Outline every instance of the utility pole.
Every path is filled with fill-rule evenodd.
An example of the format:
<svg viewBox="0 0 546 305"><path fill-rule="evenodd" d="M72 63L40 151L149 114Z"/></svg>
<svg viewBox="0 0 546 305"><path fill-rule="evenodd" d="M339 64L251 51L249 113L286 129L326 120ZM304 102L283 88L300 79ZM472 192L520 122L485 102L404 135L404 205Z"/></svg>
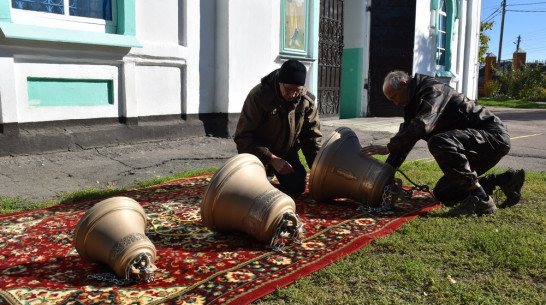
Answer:
<svg viewBox="0 0 546 305"><path fill-rule="evenodd" d="M517 41L516 46L517 44L516 51L517 53L520 47L521 37L521 36L522 35L518 35Z"/></svg>
<svg viewBox="0 0 546 305"><path fill-rule="evenodd" d="M503 36L504 23L506 7L506 0L503 0L502 4L503 8L502 13L501 28L500 33L499 48L498 61L496 62L500 63L501 59L502 46Z"/></svg>

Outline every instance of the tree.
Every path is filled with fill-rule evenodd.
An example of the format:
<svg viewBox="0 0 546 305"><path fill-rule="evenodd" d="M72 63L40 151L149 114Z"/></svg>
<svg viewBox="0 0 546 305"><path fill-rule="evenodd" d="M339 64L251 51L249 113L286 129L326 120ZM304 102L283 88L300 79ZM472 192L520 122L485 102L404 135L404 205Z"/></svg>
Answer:
<svg viewBox="0 0 546 305"><path fill-rule="evenodd" d="M479 40L480 38L479 51L479 60L480 64L485 64L485 56L488 49L489 48L488 43L490 41L490 37L485 34L484 32L488 30L492 30L492 28L494 23L493 21L491 22L481 22L480 25L480 33Z"/></svg>

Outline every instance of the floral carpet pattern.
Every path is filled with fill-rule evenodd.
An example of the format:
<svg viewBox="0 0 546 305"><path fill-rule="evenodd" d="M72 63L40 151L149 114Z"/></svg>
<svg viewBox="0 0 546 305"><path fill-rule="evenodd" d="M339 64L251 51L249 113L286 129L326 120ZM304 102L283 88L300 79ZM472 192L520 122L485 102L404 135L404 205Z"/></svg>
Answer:
<svg viewBox="0 0 546 305"><path fill-rule="evenodd" d="M218 233L208 230L200 220L200 201L213 174L207 174L177 180L144 189L139 189L116 195L133 198L142 205L148 218L146 233L157 249L155 281L119 285L107 280L96 280L97 276L112 273L107 265L82 260L73 246L73 231L79 220L89 208L102 199L62 205L40 210L28 211L0 216L0 304L247 304L327 265L359 249L374 239L392 233L404 223L439 206L429 194L419 194L409 201L398 201L394 210L381 212L364 212L358 210L359 204L350 200L338 200L326 203L317 202L307 197L307 193L295 198L298 214L304 224L305 238L301 244L288 243L283 252L273 251L244 233Z"/></svg>

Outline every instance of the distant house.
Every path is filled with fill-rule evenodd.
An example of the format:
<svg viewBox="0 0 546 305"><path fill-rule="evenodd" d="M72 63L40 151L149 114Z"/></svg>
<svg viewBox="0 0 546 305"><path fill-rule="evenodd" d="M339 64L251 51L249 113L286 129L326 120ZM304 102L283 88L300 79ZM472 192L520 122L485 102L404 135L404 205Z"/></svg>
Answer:
<svg viewBox="0 0 546 305"><path fill-rule="evenodd" d="M545 62L536 61L534 62L526 62L526 52L520 48L513 53L512 60L504 60L497 62L496 54L490 53L486 54L485 64L480 66L478 82L478 94L481 96L488 96L491 94L486 89L486 84L491 81L495 80L497 77L497 71L508 74L512 73L512 70L519 69L525 66L532 68L532 69L537 68L541 71L543 71L542 73L546 78L546 67Z"/></svg>
<svg viewBox="0 0 546 305"><path fill-rule="evenodd" d="M30 0L13 0L0 2L0 155L54 151L168 138L172 139L196 135L231 136L243 103L249 90L264 76L290 58L300 59L308 69L307 85L317 95L317 105L322 117L346 118L368 116L398 116L401 112L385 100L380 86L387 71L396 69L442 77L445 82L473 98L477 91L478 64L477 52L481 1L451 0L404 1L334 0L233 0L229 1L155 0L48 1Z"/></svg>

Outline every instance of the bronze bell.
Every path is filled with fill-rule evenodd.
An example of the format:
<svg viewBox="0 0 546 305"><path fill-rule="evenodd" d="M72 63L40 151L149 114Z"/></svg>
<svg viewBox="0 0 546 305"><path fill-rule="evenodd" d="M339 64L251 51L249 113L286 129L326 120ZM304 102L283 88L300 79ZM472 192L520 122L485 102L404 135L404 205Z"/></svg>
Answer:
<svg viewBox="0 0 546 305"><path fill-rule="evenodd" d="M382 203L382 197L386 186L394 183L394 169L389 165L374 158L360 153L361 146L358 137L349 127L339 127L332 133L323 144L312 166L309 181L309 191L310 197L318 201L327 201L338 198L348 198L374 208Z"/></svg>
<svg viewBox="0 0 546 305"><path fill-rule="evenodd" d="M293 199L276 188L268 181L265 169L262 163L256 156L246 153L242 153L231 158L219 168L212 178L204 193L200 208L202 220L206 227L213 231L221 232L232 231L242 231L267 244L274 249L279 250L283 246L281 241L285 238L298 242L303 238L303 231L301 221L295 212L295 203Z"/></svg>
<svg viewBox="0 0 546 305"><path fill-rule="evenodd" d="M149 282L154 280L154 272L157 268L154 264L156 257L156 251L155 247L145 234L146 222L146 215L141 205L133 199L126 197L112 197L99 202L87 211L79 221L75 228L74 235L74 245L80 256L85 260L106 263L112 268L117 276L127 280L144 281Z"/></svg>

